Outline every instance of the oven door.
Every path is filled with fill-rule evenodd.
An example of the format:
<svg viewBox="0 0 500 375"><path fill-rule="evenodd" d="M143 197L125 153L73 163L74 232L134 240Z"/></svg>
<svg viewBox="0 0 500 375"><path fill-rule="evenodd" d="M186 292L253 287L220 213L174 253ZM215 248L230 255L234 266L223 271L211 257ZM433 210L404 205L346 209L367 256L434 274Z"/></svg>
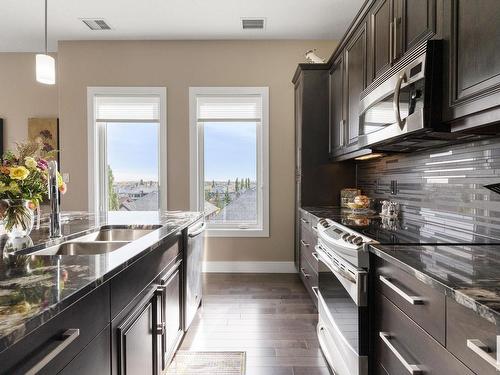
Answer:
<svg viewBox="0 0 500 375"><path fill-rule="evenodd" d="M367 375L368 357L368 316L366 303L367 285L367 271L351 267L348 275L330 258L330 254L319 245L316 249L319 261L318 298L319 320L317 331L320 345L331 369L338 375ZM355 277L350 277L353 268L356 272ZM352 293L356 289L357 297L353 298ZM345 266L341 262L340 267Z"/></svg>

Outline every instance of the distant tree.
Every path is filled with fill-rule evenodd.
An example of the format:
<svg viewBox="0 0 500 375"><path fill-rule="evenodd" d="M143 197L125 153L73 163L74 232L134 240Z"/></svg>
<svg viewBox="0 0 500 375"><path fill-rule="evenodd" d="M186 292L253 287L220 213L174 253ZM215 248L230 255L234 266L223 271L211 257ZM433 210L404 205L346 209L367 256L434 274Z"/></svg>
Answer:
<svg viewBox="0 0 500 375"><path fill-rule="evenodd" d="M229 204L231 201L229 194L229 193L227 190L225 193L224 200L224 204L225 206Z"/></svg>
<svg viewBox="0 0 500 375"><path fill-rule="evenodd" d="M212 189L216 188L215 187L215 182L213 179L212 184Z"/></svg>
<svg viewBox="0 0 500 375"><path fill-rule="evenodd" d="M221 204L219 192L217 191L215 195L215 199L214 203L218 208L222 208L222 205Z"/></svg>
<svg viewBox="0 0 500 375"><path fill-rule="evenodd" d="M209 201L210 200L210 196L211 196L210 192L207 188L205 191L205 201Z"/></svg>
<svg viewBox="0 0 500 375"><path fill-rule="evenodd" d="M236 178L235 183L235 192L238 193L239 191L240 186L239 185L239 180L240 179Z"/></svg>
<svg viewBox="0 0 500 375"><path fill-rule="evenodd" d="M247 178L247 188L250 188L250 178Z"/></svg>
<svg viewBox="0 0 500 375"><path fill-rule="evenodd" d="M119 205L120 207L118 195L115 189L114 184L114 177L113 172L110 166L108 164L108 192L109 210L111 211L115 211L119 210Z"/></svg>

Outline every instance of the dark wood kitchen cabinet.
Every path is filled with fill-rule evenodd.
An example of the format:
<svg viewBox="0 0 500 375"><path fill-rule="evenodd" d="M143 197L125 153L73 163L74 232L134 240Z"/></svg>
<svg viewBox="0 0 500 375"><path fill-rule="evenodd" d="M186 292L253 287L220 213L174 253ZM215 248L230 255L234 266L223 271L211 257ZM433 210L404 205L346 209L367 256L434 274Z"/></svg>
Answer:
<svg viewBox="0 0 500 375"><path fill-rule="evenodd" d="M368 84L382 76L386 70L402 58L408 50L424 41L433 37L436 33L436 0L378 0L371 8L368 15L369 29L369 47L367 73Z"/></svg>
<svg viewBox="0 0 500 375"><path fill-rule="evenodd" d="M333 157L341 154L345 144L345 137L346 131L345 127L344 102L344 56L341 54L333 64L329 74L330 83L329 84L330 95L329 102L330 109L329 116L330 138L330 152Z"/></svg>
<svg viewBox="0 0 500 375"><path fill-rule="evenodd" d="M295 186L296 209L295 264L299 272L300 268L300 229L299 208L306 206L312 206L339 205L340 191L344 186L352 186L355 181L355 169L352 163L332 163L330 158L332 137L330 133L329 122L329 70L327 64L299 64L293 79L295 91L295 161L296 165Z"/></svg>
<svg viewBox="0 0 500 375"><path fill-rule="evenodd" d="M366 22L362 22L354 35L346 47L345 52L345 88L346 92L345 96L347 132L346 141L346 149L350 152L357 150L359 131L359 113L360 95L366 85L365 72L366 72L367 30Z"/></svg>
<svg viewBox="0 0 500 375"><path fill-rule="evenodd" d="M129 313L114 331L117 337L118 343L118 370L117 374L123 375L132 374L137 374L152 375L156 374L158 335L161 334L157 316L158 315L157 302L154 287L146 295Z"/></svg>
<svg viewBox="0 0 500 375"><path fill-rule="evenodd" d="M451 0L446 2L445 13L445 39L449 48L448 60L449 82L447 89L448 94L445 105L448 109L445 118L453 122L454 130L461 130L475 128L479 126L494 124L500 120L500 1L494 0ZM497 129L492 128L493 133L498 133Z"/></svg>

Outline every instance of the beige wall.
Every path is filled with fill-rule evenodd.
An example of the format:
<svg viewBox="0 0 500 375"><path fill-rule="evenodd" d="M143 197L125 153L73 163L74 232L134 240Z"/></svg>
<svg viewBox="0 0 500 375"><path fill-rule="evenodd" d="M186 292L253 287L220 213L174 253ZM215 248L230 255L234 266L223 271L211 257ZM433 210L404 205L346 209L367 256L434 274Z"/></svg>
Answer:
<svg viewBox="0 0 500 375"><path fill-rule="evenodd" d="M0 118L4 118L4 147L8 148L12 147L14 142L27 139L27 122L29 117L58 117L57 85L46 85L38 83L35 78L35 54L31 53L0 53Z"/></svg>
<svg viewBox="0 0 500 375"><path fill-rule="evenodd" d="M115 41L111 42L60 42L58 51L59 69L59 100L61 131L62 167L71 177L69 192L64 196L63 207L67 209L87 209L87 142L86 87L91 86L165 86L168 90L167 108L168 148L168 209L189 209L188 89L191 86L269 86L270 93L270 238L259 238L209 239L207 259L213 261L247 260L274 261L293 261L294 201L294 105L292 78L298 62L303 62L303 53L310 48L318 48L319 55L330 56L336 43L325 41Z"/></svg>

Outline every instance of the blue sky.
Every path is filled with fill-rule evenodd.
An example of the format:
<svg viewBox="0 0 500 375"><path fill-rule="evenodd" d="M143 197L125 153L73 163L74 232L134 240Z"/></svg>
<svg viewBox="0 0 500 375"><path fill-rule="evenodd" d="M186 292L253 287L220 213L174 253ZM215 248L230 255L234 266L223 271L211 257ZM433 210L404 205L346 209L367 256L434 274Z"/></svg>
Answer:
<svg viewBox="0 0 500 375"><path fill-rule="evenodd" d="M205 181L225 181L230 179L233 181L237 178L249 178L254 182L256 177L256 123L206 123L204 126L205 148Z"/></svg>
<svg viewBox="0 0 500 375"><path fill-rule="evenodd" d="M108 155L108 163L112 168L116 181L137 181L141 179L158 181L158 135L159 125L152 123L141 124L125 123L107 123Z"/></svg>
<svg viewBox="0 0 500 375"><path fill-rule="evenodd" d="M205 128L205 181L217 180L221 181L234 180L238 178L249 178L254 181L256 177L256 123L206 123ZM158 180L158 124L107 123L108 153L108 163L112 168L116 181Z"/></svg>

